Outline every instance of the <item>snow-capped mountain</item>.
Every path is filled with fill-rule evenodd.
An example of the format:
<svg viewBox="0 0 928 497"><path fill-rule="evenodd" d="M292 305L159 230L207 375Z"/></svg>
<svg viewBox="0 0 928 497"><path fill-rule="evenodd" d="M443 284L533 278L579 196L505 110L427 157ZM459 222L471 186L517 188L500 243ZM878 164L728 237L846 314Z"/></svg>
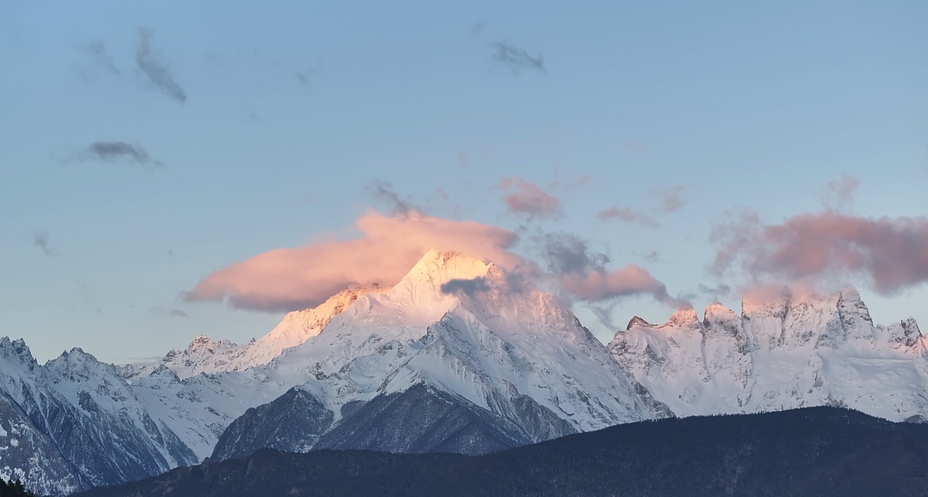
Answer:
<svg viewBox="0 0 928 497"><path fill-rule="evenodd" d="M288 314L272 332L243 346L198 336L186 349L173 351L155 363L118 366L101 363L78 348L39 366L22 341L0 340L0 477L19 477L40 493L61 495L93 485L122 483L211 457L221 459L246 455L265 447L301 452L323 448L353 448L390 451L481 453L627 422L668 416L765 411L822 404L845 405L888 419L928 419L926 342L912 319L886 327L874 326L858 294L851 290L822 298L789 299L763 304L744 303L741 316L717 304L708 307L701 321L693 310L678 311L664 325L654 326L637 317L607 346L595 339L562 302L550 294L513 287L501 268L461 255L430 251L393 288L349 288L315 308Z"/></svg>
<svg viewBox="0 0 928 497"><path fill-rule="evenodd" d="M666 324L654 326L638 318L632 320L627 330L618 332L609 347L616 360L625 366L625 370L678 416L730 413L761 412L820 405L846 406L888 420L922 419L928 417L928 364L925 339L912 319L885 326L875 326L857 291L848 289L841 292L821 297L786 298L760 304L745 302L740 316L718 304L708 305L701 322L693 309L677 311Z"/></svg>
<svg viewBox="0 0 928 497"><path fill-rule="evenodd" d="M242 417L220 441L214 456L221 458L250 453L265 446L304 451L321 447L356 448L419 452L441 450L475 453L547 439L560 435L669 414L641 388L628 380L604 348L554 296L541 292L510 292L504 274L496 267L468 257L430 252L391 290L362 296L332 320L322 333L289 350L263 368L253 369L278 379L302 378L298 391ZM281 419L303 410L317 413L313 419L330 419L319 426L288 422L291 434L267 429L267 419ZM452 432L439 436L450 409L462 416L457 423L483 427L472 432ZM372 420L376 420L377 436L367 432Z"/></svg>
<svg viewBox="0 0 928 497"><path fill-rule="evenodd" d="M188 378L201 373L217 373L243 370L268 363L287 349L298 345L310 338L319 334L332 318L343 311L361 296L382 290L378 288L353 287L342 291L328 299L318 307L286 314L280 323L269 333L258 339L242 345L235 344L225 339L215 341L206 336L196 336L186 349L176 349L169 352L160 361L123 366L124 375L128 378L146 375L163 365L170 369L181 378Z"/></svg>
<svg viewBox="0 0 928 497"><path fill-rule="evenodd" d="M115 366L101 363L79 349L74 349L40 367L24 342L1 338L0 343L0 412L4 413L0 420L0 476L21 478L39 493L59 495L92 486L139 479L178 466L198 462L193 453L169 428L148 415L148 408L116 371Z"/></svg>

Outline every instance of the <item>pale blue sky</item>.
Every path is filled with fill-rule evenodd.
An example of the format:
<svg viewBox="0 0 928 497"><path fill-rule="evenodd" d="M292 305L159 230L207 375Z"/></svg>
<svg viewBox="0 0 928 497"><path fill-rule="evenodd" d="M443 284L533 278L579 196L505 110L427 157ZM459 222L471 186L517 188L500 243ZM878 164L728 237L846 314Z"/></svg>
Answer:
<svg viewBox="0 0 928 497"><path fill-rule="evenodd" d="M564 217L530 222L531 230L574 233L611 258L610 269L634 263L648 269L674 296L697 293L699 285L742 285L747 276L732 273L721 280L706 272L717 247L708 239L714 227L742 209L753 209L768 225L821 209L827 184L848 175L860 180L849 215L871 218L928 215L928 3L918 1L746 2L470 2L453 6L431 2L281 2L273 8L257 2L55 2L0 3L0 335L23 337L42 361L76 345L110 362L160 355L200 334L242 342L268 332L281 315L232 309L220 303L186 303L178 296L213 271L272 249L302 245L327 232L344 232L369 208L387 209L370 192L380 180L432 215L517 229L526 221L507 212L499 182L518 175L560 199ZM877 323L915 316L928 328L928 288L921 282L887 298L854 278ZM673 310L645 296L617 301L612 316L622 325L634 314L662 322ZM151 157L143 165L125 155L108 162L87 151L96 141L141 146ZM618 204L653 218L659 228L599 219L595 214ZM523 66L508 66L494 59L497 42L524 53ZM663 213L661 193L679 188L681 209ZM581 319L604 340L613 333L579 306ZM146 60L167 71L161 87L142 69ZM148 59L138 57L144 41L139 29L150 30ZM699 294L691 300L698 309L715 298ZM737 295L721 300L739 310ZM533 256L527 242L515 250Z"/></svg>

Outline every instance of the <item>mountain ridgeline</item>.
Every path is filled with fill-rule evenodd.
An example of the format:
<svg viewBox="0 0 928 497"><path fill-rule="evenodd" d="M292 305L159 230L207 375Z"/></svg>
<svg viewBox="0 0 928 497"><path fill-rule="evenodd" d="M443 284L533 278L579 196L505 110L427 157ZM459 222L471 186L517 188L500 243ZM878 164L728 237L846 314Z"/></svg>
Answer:
<svg viewBox="0 0 928 497"><path fill-rule="evenodd" d="M230 497L311 495L316 496L536 496L647 495L652 497L783 496L923 496L928 482L928 425L890 422L840 408L822 407L772 413L667 419L626 424L481 456L464 456L448 454L403 455L360 451L319 451L302 454L263 450L244 458L180 468L151 479L113 488L101 488L82 493L78 497Z"/></svg>
<svg viewBox="0 0 928 497"><path fill-rule="evenodd" d="M886 420L928 419L928 364L925 340L913 319L876 327L858 294L851 289L831 295L744 304L740 315L719 305L709 305L701 320L693 309L676 312L666 324L652 325L637 317L607 345L596 339L560 300L543 291L510 291L506 274L496 266L469 257L431 251L393 287L349 288L313 309L290 313L268 334L243 346L198 336L185 350L173 350L157 362L117 366L102 363L78 348L39 366L23 341L0 340L0 477L23 480L36 493L57 496L85 489L134 481L209 458L212 466L268 449L295 452L350 449L419 454L438 452L479 455L622 424L680 416L766 412L810 406L846 406ZM448 285L470 280L480 285Z"/></svg>

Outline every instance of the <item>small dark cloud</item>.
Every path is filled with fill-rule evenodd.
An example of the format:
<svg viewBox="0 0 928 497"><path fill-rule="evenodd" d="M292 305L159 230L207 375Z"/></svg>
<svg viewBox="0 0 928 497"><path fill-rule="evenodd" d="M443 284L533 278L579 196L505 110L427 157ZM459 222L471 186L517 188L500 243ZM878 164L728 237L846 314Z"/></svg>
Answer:
<svg viewBox="0 0 928 497"><path fill-rule="evenodd" d="M656 229L661 225L653 218L641 212L626 206L614 206L610 208L597 213L597 217L603 222L615 219L628 223L638 224L649 228Z"/></svg>
<svg viewBox="0 0 928 497"><path fill-rule="evenodd" d="M166 310L163 308L158 306L150 307L150 312L154 314L160 315L164 315L172 317L184 318L189 317L188 313L182 310L174 308L175 309Z"/></svg>
<svg viewBox="0 0 928 497"><path fill-rule="evenodd" d="M132 144L120 141L112 142L95 142L90 145L82 155L82 158L109 161L123 160L146 166L152 166L159 167L163 165L160 161L153 160L145 148L138 144Z"/></svg>
<svg viewBox="0 0 928 497"><path fill-rule="evenodd" d="M468 34L472 37L477 37L484 32L487 24L483 21L478 21L471 25L468 30Z"/></svg>
<svg viewBox="0 0 928 497"><path fill-rule="evenodd" d="M491 45L492 53L491 59L499 65L508 68L513 75L517 76L524 70L534 70L543 73L547 73L542 54L530 55L526 50L512 45L507 42L498 42Z"/></svg>
<svg viewBox="0 0 928 497"><path fill-rule="evenodd" d="M617 305L616 301L607 301L605 302L594 302L587 304L587 308L591 311L600 323L606 328L614 332L618 330L622 329L621 325L613 318L613 312Z"/></svg>
<svg viewBox="0 0 928 497"><path fill-rule="evenodd" d="M151 42L154 32L146 28L139 28L140 39L136 52L136 62L139 68L153 85L168 97L180 103L184 103L187 98L185 91L176 80L170 66L165 60L160 51L152 47Z"/></svg>
<svg viewBox="0 0 928 497"><path fill-rule="evenodd" d="M726 297L731 294L731 287L723 283L720 283L714 287L710 287L703 284L699 284L697 288L700 294L712 296L716 298Z"/></svg>
<svg viewBox="0 0 928 497"><path fill-rule="evenodd" d="M173 249L168 249L167 248L166 253L170 258L176 258L177 256L177 255Z"/></svg>
<svg viewBox="0 0 928 497"><path fill-rule="evenodd" d="M442 293L449 294L455 294L459 292L471 297L472 297L479 293L489 290L489 286L484 276L471 279L452 279L441 285L440 289Z"/></svg>
<svg viewBox="0 0 928 497"><path fill-rule="evenodd" d="M306 71L298 71L294 73L295 77L300 84L302 86L308 90L311 90L315 81L317 74L315 70L308 70Z"/></svg>
<svg viewBox="0 0 928 497"><path fill-rule="evenodd" d="M644 254L641 256L645 259L649 261L655 262L659 260L661 256L661 252L656 250Z"/></svg>
<svg viewBox="0 0 928 497"><path fill-rule="evenodd" d="M81 69L81 75L87 79L89 71L94 71L101 69L113 75L121 75L121 71L107 52L105 44L101 41L96 41L83 46L81 49L91 57L90 66Z"/></svg>
<svg viewBox="0 0 928 497"><path fill-rule="evenodd" d="M406 215L415 212L422 212L419 208L414 205L409 197L400 195L395 189L391 183L381 180L377 180L369 190L374 199L388 207L392 213L400 215Z"/></svg>
<svg viewBox="0 0 928 497"><path fill-rule="evenodd" d="M545 233L534 238L539 244L542 260L546 263L548 270L557 275L570 274L582 274L591 271L604 271L606 266L609 262L609 257L605 254L594 252L590 249L587 241L573 234L562 232L558 233Z"/></svg>
<svg viewBox="0 0 928 497"><path fill-rule="evenodd" d="M34 233L34 245L40 248L45 255L53 257L59 255L57 248L50 244L50 233L46 230L45 230Z"/></svg>

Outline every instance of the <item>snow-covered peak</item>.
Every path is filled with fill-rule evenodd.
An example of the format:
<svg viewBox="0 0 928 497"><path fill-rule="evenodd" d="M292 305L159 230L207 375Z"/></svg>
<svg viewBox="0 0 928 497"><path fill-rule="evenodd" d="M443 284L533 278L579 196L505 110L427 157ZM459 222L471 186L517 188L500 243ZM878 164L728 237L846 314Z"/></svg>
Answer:
<svg viewBox="0 0 928 497"><path fill-rule="evenodd" d="M257 341L259 345L255 348L269 349L276 349L276 355L284 349L300 344L308 338L316 335L330 322L332 318L341 313L361 296L385 291L378 286L364 287L359 286L346 289L334 295L315 308L291 312L285 315L281 322L269 333Z"/></svg>
<svg viewBox="0 0 928 497"><path fill-rule="evenodd" d="M704 315L704 321L710 322L721 321L728 321L739 318L733 310L717 302L705 306Z"/></svg>
<svg viewBox="0 0 928 497"><path fill-rule="evenodd" d="M487 275L490 265L478 259L457 253L449 252L440 252L433 249L428 251L390 291L395 297L408 297L415 300L420 297L441 296L447 293L441 287L453 281L470 281Z"/></svg>
<svg viewBox="0 0 928 497"><path fill-rule="evenodd" d="M670 318L662 327L683 328L688 328L699 327L699 320L695 309L691 307L687 308L679 309L672 314Z"/></svg>
<svg viewBox="0 0 928 497"><path fill-rule="evenodd" d="M626 327L626 331L636 327L641 327L648 328L652 327L651 323L642 318L638 316L633 316L628 323Z"/></svg>
<svg viewBox="0 0 928 497"><path fill-rule="evenodd" d="M886 334L886 339L896 348L920 351L925 349L925 338L922 334L914 318L911 317L905 320L893 323L887 326L881 326L878 328Z"/></svg>
<svg viewBox="0 0 928 497"><path fill-rule="evenodd" d="M0 339L0 357L7 359L15 358L23 364L34 364L37 362L32 355L31 351L22 338L16 340L12 340L8 337L5 336Z"/></svg>

